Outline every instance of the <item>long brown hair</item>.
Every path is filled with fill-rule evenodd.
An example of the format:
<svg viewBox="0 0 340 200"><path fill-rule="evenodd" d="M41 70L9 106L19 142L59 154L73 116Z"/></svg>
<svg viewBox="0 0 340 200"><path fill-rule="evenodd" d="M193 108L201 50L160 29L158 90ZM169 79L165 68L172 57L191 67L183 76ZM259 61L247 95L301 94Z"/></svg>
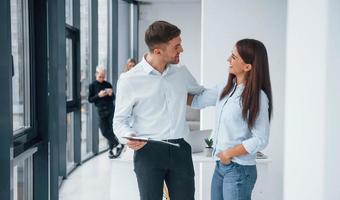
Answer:
<svg viewBox="0 0 340 200"><path fill-rule="evenodd" d="M272 113L272 97L271 84L270 80L268 58L266 49L263 43L257 40L251 39L242 39L235 44L236 48L240 56L245 63L252 65L252 69L245 74L246 80L245 87L241 95L242 107L242 116L247 122L249 128L253 127L259 112L260 93L262 89L267 97L269 101L269 107L268 109L269 119L271 119ZM220 99L221 100L228 94L230 93L234 85L236 75L229 73L228 81L221 94Z"/></svg>

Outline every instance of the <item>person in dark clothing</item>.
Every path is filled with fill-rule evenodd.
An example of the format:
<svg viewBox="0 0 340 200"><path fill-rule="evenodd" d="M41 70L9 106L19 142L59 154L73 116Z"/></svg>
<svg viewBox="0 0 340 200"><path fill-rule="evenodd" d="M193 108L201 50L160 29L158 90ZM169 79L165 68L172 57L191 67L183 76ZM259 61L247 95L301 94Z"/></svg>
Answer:
<svg viewBox="0 0 340 200"><path fill-rule="evenodd" d="M99 117L99 126L103 136L108 140L109 146L109 158L117 158L121 153L125 145L119 143L119 141L113 131L112 124L114 113L115 106L114 105L115 95L113 92L111 84L105 80L106 70L103 66L98 66L96 69L96 80L92 82L89 86L89 93L88 100L90 103L94 103L97 108L98 113ZM116 153L112 153L114 148L116 148Z"/></svg>

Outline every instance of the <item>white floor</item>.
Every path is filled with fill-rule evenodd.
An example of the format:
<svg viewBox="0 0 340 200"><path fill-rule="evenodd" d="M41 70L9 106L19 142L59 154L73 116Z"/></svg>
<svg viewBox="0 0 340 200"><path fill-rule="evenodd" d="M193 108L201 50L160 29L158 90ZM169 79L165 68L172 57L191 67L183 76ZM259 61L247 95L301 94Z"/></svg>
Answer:
<svg viewBox="0 0 340 200"><path fill-rule="evenodd" d="M109 159L106 152L93 158L77 168L68 178L63 182L59 192L59 200L78 200L76 199L85 200L110 200L111 193L115 193L115 189L111 187L112 176L111 175L111 168L115 163L115 159Z"/></svg>
<svg viewBox="0 0 340 200"><path fill-rule="evenodd" d="M133 170L133 152L131 149L127 149L118 159L109 159L106 152L97 156L86 162L72 173L67 180L64 180L59 193L59 200L135 200L139 199L139 195L137 183L134 171ZM210 157L206 157L203 151L202 153L193 154L193 162L195 170L195 199L200 200L206 200L210 199L210 184L215 166L215 161ZM253 199L256 200L273 199L266 196L271 192L267 191L268 175L268 168L271 162L271 159L257 159L258 179L253 194Z"/></svg>

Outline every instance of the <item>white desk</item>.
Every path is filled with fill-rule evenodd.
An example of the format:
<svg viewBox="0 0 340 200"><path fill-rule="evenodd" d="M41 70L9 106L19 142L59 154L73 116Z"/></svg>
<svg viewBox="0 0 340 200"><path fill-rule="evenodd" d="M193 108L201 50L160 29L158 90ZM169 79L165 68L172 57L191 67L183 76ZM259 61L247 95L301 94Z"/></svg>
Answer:
<svg viewBox="0 0 340 200"><path fill-rule="evenodd" d="M133 170L133 164L132 160L133 156L133 151L129 149L121 156L123 157L113 160L112 159L111 172L111 183L112 189L110 190L111 194L111 199L120 200L139 200L139 195L137 183L134 171ZM195 173L195 200L210 200L210 186L213 173L215 165L215 163L211 157L206 157L204 153L193 154L193 158ZM265 195L269 193L266 190L267 186L266 185L267 182L268 166L271 161L268 159L257 160L257 165L258 175L257 182L254 189L253 196L252 200L265 200L267 199Z"/></svg>

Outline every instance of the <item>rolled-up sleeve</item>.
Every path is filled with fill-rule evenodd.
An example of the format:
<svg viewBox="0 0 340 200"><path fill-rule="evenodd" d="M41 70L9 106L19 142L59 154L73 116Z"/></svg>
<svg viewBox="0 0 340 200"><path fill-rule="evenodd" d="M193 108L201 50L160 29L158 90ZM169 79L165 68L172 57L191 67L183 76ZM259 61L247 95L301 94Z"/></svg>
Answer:
<svg viewBox="0 0 340 200"><path fill-rule="evenodd" d="M269 103L268 99L266 95L263 91L261 91L260 100L260 107L259 114L256 120L252 129L251 130L252 136L248 139L243 141L242 143L244 147L249 154L256 154L256 152L263 150L267 145L268 144L269 136L269 117L268 113Z"/></svg>
<svg viewBox="0 0 340 200"><path fill-rule="evenodd" d="M203 92L204 88L204 87L198 84L196 80L189 71L186 67L187 66L182 66L183 72L184 70L184 75L186 80L187 86L186 84L187 91L188 93L193 94L198 94L202 92Z"/></svg>
<svg viewBox="0 0 340 200"><path fill-rule="evenodd" d="M192 102L191 107L196 109L200 109L204 108L208 106L215 106L218 98L219 91L219 87L217 86L215 86L215 87L207 89L204 89L204 91L202 93L195 95Z"/></svg>
<svg viewBox="0 0 340 200"><path fill-rule="evenodd" d="M127 80L121 77L118 82L117 84L116 103L115 112L113 122L113 129L115 133L118 137L120 137L131 134L132 133L136 133L136 131L130 125L131 118L132 114L132 109L135 103L135 101L132 95L133 91L133 89L129 84Z"/></svg>

